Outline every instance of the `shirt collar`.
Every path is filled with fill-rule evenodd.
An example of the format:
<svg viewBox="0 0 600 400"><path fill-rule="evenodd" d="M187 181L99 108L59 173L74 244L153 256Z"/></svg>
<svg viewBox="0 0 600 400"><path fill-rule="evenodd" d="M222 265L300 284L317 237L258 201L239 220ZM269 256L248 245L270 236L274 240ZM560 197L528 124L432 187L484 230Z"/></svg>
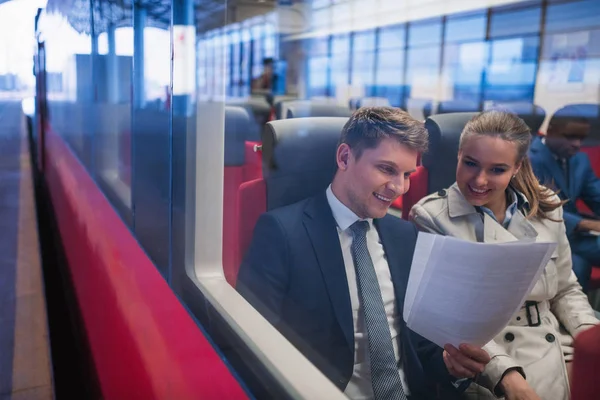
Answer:
<svg viewBox="0 0 600 400"><path fill-rule="evenodd" d="M508 226L512 218L516 212L524 207L529 205L528 201L524 195L513 188L514 187L508 186L507 191L508 195L511 200L511 204L507 207L503 224L505 228ZM487 207L480 206L479 209L487 214L496 220L494 213Z"/></svg>
<svg viewBox="0 0 600 400"><path fill-rule="evenodd" d="M351 210L338 199L335 195L332 190L331 186L330 184L326 191L326 196L334 218L339 228L344 231L357 221L361 219ZM372 226L372 219L364 219L370 224L368 225Z"/></svg>

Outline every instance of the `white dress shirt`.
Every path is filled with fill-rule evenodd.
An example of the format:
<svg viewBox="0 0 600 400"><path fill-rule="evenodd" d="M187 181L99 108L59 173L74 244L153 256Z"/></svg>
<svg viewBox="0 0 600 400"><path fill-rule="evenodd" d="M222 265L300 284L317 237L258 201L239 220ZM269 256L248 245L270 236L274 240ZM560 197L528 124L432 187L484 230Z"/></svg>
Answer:
<svg viewBox="0 0 600 400"><path fill-rule="evenodd" d="M351 246L353 238L349 228L352 224L360 219L335 196L330 185L326 192L327 199L337 224L337 230L342 251L350 297L352 310L354 333L354 365L353 374L344 392L347 397L354 400L374 399L374 394L372 388L367 333L364 316L364 311L358 291L355 268L351 252ZM366 219L370 226L366 236L368 250L370 254L377 277L382 296L394 350L396 361L400 361L399 342L400 324L393 284L389 267L379 236L372 219ZM405 393L409 395L408 387L403 369L400 362L399 372Z"/></svg>

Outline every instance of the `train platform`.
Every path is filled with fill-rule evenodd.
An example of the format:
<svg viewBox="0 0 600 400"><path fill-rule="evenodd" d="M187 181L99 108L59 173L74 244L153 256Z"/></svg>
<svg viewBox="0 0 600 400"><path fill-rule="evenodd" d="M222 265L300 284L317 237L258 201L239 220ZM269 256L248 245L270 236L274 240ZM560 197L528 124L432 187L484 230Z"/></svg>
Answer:
<svg viewBox="0 0 600 400"><path fill-rule="evenodd" d="M0 102L0 400L43 399L54 399L54 390L48 324L38 232L31 159L26 124L19 102Z"/></svg>

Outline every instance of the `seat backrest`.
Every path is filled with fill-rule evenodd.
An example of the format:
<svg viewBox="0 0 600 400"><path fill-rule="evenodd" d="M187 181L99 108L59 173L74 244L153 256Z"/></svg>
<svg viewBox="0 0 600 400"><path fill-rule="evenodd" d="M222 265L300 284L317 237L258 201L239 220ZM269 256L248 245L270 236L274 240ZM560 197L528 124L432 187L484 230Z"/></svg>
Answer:
<svg viewBox="0 0 600 400"><path fill-rule="evenodd" d="M250 118L248 111L242 107L238 106L225 106L225 125L224 162L225 166L242 166L245 161L245 142L256 136L255 127Z"/></svg>
<svg viewBox="0 0 600 400"><path fill-rule="evenodd" d="M575 340L574 349L573 369L571 387L571 400L584 400L597 398L600 393L600 379L598 379L598 371L600 368L600 326L596 326L578 335Z"/></svg>
<svg viewBox="0 0 600 400"><path fill-rule="evenodd" d="M260 134L265 124L269 119L271 112L271 107L267 101L262 97L257 96L253 96L247 99L231 101L227 103L227 106L235 106L244 108L252 118L251 121L253 128L249 133L247 140L256 141L260 140Z"/></svg>
<svg viewBox="0 0 600 400"><path fill-rule="evenodd" d="M536 136L538 134L546 116L545 110L541 107L531 103L519 102L513 103L501 103L495 104L490 108L493 109L504 110L509 111L519 116L527 124L531 131L532 135Z"/></svg>
<svg viewBox="0 0 600 400"><path fill-rule="evenodd" d="M267 210L276 208L291 204L314 195L327 188L331 181L336 170L335 155L342 128L349 118L335 117L314 117L310 118L287 119L269 122L263 134L263 176L265 180L267 193Z"/></svg>
<svg viewBox="0 0 600 400"><path fill-rule="evenodd" d="M315 102L309 103L299 103L288 106L287 114L287 118L325 117L345 117L349 118L351 114L351 110L347 107L337 105Z"/></svg>
<svg viewBox="0 0 600 400"><path fill-rule="evenodd" d="M430 144L428 152L423 155L422 163L428 172L428 194L447 187L454 183L456 175L458 148L460 136L464 127L469 120L474 117L477 113L454 113L450 114L439 114L431 116L426 120L425 125L429 133L429 138Z"/></svg>
<svg viewBox="0 0 600 400"><path fill-rule="evenodd" d="M238 240L239 240L238 193L240 187L246 179L246 139L249 135L249 130L253 129L251 118L246 109L239 107L225 106L224 176L223 187L223 250L222 257L225 276L228 282L233 284L236 279L240 261L239 254L230 250L239 247Z"/></svg>
<svg viewBox="0 0 600 400"><path fill-rule="evenodd" d="M466 112L473 112L480 111L480 107L478 103L472 101L464 100L449 100L447 101L443 101L438 104L437 110L437 114L457 113Z"/></svg>

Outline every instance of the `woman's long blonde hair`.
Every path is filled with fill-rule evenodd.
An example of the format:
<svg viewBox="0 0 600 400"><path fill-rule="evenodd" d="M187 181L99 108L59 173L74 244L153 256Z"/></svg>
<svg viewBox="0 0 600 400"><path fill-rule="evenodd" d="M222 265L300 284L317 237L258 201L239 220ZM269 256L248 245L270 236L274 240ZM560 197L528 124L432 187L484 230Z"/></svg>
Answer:
<svg viewBox="0 0 600 400"><path fill-rule="evenodd" d="M523 120L513 113L495 110L481 112L471 119L466 125L461 134L459 145L459 151L468 138L477 135L496 137L509 142L515 143L517 148L517 163L520 163L520 169L511 181L512 187L523 194L529 202L529 210L525 213L528 218L534 217L550 219L546 214L562 206L563 202L556 201L554 192L540 185L533 171L527 154L532 140L532 136L529 128Z"/></svg>

